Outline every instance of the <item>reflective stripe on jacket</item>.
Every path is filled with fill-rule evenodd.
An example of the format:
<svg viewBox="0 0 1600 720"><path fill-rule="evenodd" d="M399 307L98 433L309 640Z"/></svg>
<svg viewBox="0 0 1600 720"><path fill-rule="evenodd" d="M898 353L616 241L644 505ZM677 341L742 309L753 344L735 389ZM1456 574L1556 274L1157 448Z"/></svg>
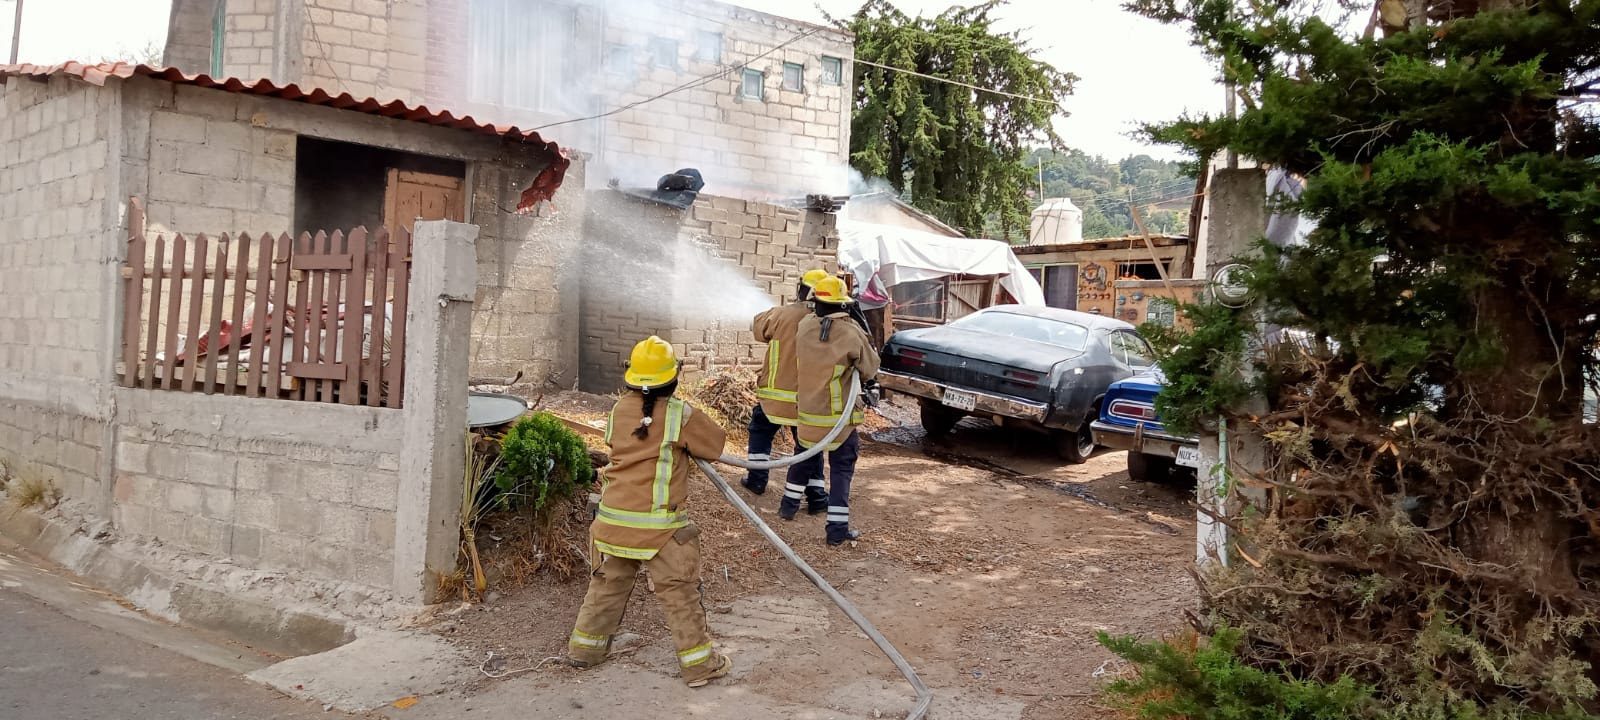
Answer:
<svg viewBox="0 0 1600 720"><path fill-rule="evenodd" d="M796 403L797 375L795 341L798 325L803 318L813 314L806 303L795 303L766 310L753 318L752 329L755 339L768 345L758 380L757 397L767 418L776 425L792 426L798 423Z"/></svg>
<svg viewBox="0 0 1600 720"><path fill-rule="evenodd" d="M873 349L866 333L848 314L841 312L827 316L831 320L828 340L821 340L822 320L813 313L801 320L797 329L796 351L799 386L797 402L800 445L808 448L820 441L840 418L849 388L852 369L859 372L863 383L874 378L879 368L879 356ZM859 407L852 413L847 426L828 447L829 451L837 449L852 429L862 421L864 415Z"/></svg>
<svg viewBox="0 0 1600 720"><path fill-rule="evenodd" d="M606 435L613 462L603 471L600 505L590 534L598 549L605 554L637 560L650 560L675 532L689 523L687 515L682 509L687 496L687 479L692 457L710 460L721 456L727 434L714 421L678 398L657 398L647 436L641 440L634 434L643 416L643 395L629 391L613 406Z"/></svg>

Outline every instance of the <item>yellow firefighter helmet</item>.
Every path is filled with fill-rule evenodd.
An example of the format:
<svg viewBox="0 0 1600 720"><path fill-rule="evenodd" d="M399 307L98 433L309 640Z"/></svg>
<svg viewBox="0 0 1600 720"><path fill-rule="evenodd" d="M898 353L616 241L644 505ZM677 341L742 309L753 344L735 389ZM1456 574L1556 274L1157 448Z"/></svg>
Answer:
<svg viewBox="0 0 1600 720"><path fill-rule="evenodd" d="M841 305L853 302L843 280L831 276L821 280L813 287L810 297L814 301Z"/></svg>
<svg viewBox="0 0 1600 720"><path fill-rule="evenodd" d="M663 386L673 381L678 376L679 362L673 346L657 336L652 336L634 345L624 378L627 385L636 389L645 390Z"/></svg>

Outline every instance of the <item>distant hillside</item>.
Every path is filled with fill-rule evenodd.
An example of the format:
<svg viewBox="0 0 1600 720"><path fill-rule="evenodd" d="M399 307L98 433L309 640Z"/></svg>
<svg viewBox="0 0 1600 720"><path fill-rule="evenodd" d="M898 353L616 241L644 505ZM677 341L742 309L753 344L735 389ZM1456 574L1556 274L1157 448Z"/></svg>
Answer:
<svg viewBox="0 0 1600 720"><path fill-rule="evenodd" d="M1194 185L1193 179L1185 175L1181 163L1157 160L1142 154L1114 162L1075 149L1059 153L1046 149L1038 149L1029 154L1026 162L1031 167L1038 167L1042 160L1045 198L1068 197L1084 212L1084 238L1115 237L1137 232L1129 211L1129 194L1139 206L1146 226L1153 233L1186 233ZM1038 195L1037 184L1031 194Z"/></svg>

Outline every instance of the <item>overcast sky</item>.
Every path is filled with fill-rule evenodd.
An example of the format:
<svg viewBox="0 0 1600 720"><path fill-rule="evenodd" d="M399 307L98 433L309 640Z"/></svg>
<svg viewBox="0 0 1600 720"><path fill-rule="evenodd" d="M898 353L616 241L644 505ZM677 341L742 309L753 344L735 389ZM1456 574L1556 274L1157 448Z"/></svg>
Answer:
<svg viewBox="0 0 1600 720"><path fill-rule="evenodd" d="M1223 94L1213 80L1215 72L1179 29L1167 27L1123 11L1118 0L1013 0L999 13L1004 29L1022 29L1045 60L1082 78L1065 108L1069 116L1059 121L1058 130L1069 145L1114 159L1142 152L1166 158L1177 157L1170 149L1150 147L1126 135L1140 121L1172 119L1184 111L1220 108ZM25 0L20 61L44 64L134 55L147 45L163 45L171 0ZM823 12L846 16L861 4L859 0L736 0L735 4L806 20L821 21ZM908 14L934 14L953 4L975 4L968 0L894 0ZM10 48L12 0L0 0L0 48Z"/></svg>

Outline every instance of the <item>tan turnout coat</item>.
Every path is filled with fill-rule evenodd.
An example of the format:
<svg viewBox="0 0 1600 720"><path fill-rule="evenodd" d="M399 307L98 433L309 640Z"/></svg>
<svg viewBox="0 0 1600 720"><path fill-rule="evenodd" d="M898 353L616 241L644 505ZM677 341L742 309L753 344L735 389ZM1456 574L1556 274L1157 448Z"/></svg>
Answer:
<svg viewBox="0 0 1600 720"><path fill-rule="evenodd" d="M851 370L859 371L863 384L875 377L881 363L864 330L846 312L837 312L827 316L831 323L828 340L821 340L822 319L813 312L801 320L797 330L796 347L798 386L799 439L802 446L808 448L822 440L841 416L850 385ZM829 443L828 450L835 450L864 418L859 401L848 421L849 425Z"/></svg>
<svg viewBox="0 0 1600 720"><path fill-rule="evenodd" d="M591 528L592 539L601 553L637 560L651 560L677 530L689 524L685 504L687 497L687 478L693 458L712 460L722 455L727 433L710 418L676 397L656 399L648 435L643 440L633 435L643 416L643 395L629 391L614 404L605 438L611 450L611 464L603 470L600 508Z"/></svg>
<svg viewBox="0 0 1600 720"><path fill-rule="evenodd" d="M763 412L772 423L785 426L798 425L796 398L798 374L796 362L796 334L801 320L813 314L807 303L797 303L769 309L757 315L752 322L752 331L757 342L768 343L759 377L757 393Z"/></svg>

